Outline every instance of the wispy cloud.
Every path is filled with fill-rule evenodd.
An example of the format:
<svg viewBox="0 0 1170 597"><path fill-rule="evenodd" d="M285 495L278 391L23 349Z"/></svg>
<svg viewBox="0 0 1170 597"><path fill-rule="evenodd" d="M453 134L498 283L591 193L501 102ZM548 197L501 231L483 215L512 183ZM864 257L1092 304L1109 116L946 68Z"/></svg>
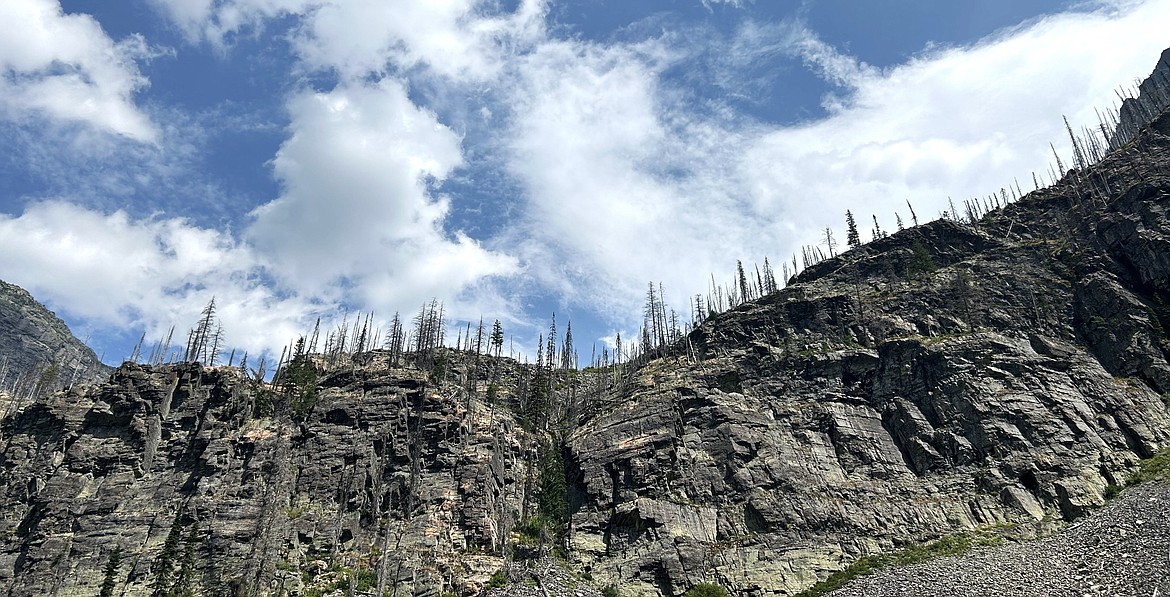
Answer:
<svg viewBox="0 0 1170 597"><path fill-rule="evenodd" d="M517 47L524 47L543 36L546 0L521 0L512 11L503 11L498 2L487 0L457 0L441 2L386 2L382 0L150 0L194 40L203 40L224 49L235 35L262 29L268 20L286 15L301 19L292 40L306 68L331 70L348 79L422 67L450 79L484 81L495 77Z"/></svg>
<svg viewBox="0 0 1170 597"><path fill-rule="evenodd" d="M547 44L521 63L522 84L515 89L510 169L526 188L528 221L523 252L545 284L599 310L634 316L648 280L661 280L674 288L673 303L685 305L685 293L704 290L708 273L731 272L736 258L754 261L791 255L803 244L816 244L825 227L841 228L845 210L877 215L885 229L894 227L894 214L910 199L920 215L937 216L948 199L991 193L1046 167L1049 143L1063 138L1062 112L1075 122L1094 123L1093 107L1107 106L1114 85L1147 72L1166 41L1152 24L1170 18L1170 4L1151 2L1048 17L969 46L930 50L903 65L881 72L831 46L798 22L746 25L731 43L731 59L743 62L770 55L794 56L841 90L825 98L828 116L791 127L697 111L689 95L664 74L659 53L645 49L669 39L646 40L640 47L567 41Z"/></svg>

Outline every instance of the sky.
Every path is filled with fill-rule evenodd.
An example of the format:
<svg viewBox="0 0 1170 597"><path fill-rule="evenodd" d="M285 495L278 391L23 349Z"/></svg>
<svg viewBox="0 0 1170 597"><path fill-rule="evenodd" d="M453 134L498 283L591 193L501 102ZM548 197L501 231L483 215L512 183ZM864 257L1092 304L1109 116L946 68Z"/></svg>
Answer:
<svg viewBox="0 0 1170 597"><path fill-rule="evenodd" d="M1169 42L1170 0L1029 1L653 0L3 0L0 11L0 279L23 286L60 316L109 363L119 363L143 333L151 344L174 326L182 337L214 296L229 348L274 354L320 319L329 330L363 312L385 322L398 311L409 317L433 297L443 302L453 323L500 320L518 350L533 346L555 312L560 329L571 320L578 349L637 334L647 283L662 283L668 304L688 320L690 297L731 281L736 266L788 261L832 226L842 239L845 210L890 229L911 203L921 220L936 218L949 202L988 194L1049 170L1053 145L1071 162L1062 115L1077 127L1097 124L1096 110L1115 109L1115 90L1146 77Z"/></svg>

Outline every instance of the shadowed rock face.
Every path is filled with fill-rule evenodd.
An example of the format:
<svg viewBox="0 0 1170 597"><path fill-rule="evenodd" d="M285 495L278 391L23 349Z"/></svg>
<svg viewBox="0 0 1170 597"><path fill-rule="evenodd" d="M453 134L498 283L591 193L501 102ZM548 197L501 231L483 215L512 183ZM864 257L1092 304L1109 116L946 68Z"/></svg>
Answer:
<svg viewBox="0 0 1170 597"><path fill-rule="evenodd" d="M1133 144L1087 172L1072 172L1062 183L997 211L975 226L939 221L894 234L808 269L785 290L714 317L689 336L685 354L641 368L633 383L573 433L568 443L575 488L571 558L598 578L623 586L629 594L677 595L699 582L715 579L741 596L794 594L862 556L958 531L1005 523L1073 519L1104 503L1105 487L1124 482L1139 461L1170 445L1170 368L1166 330L1170 318L1170 116L1164 114L1143 131Z"/></svg>
<svg viewBox="0 0 1170 597"><path fill-rule="evenodd" d="M111 369L100 362L92 350L74 337L66 325L22 288L0 280L0 373L0 391L11 390L12 384L25 385L21 381L34 383L44 371L55 365L56 374L48 385L53 389L72 383L87 383L97 381L109 373Z"/></svg>

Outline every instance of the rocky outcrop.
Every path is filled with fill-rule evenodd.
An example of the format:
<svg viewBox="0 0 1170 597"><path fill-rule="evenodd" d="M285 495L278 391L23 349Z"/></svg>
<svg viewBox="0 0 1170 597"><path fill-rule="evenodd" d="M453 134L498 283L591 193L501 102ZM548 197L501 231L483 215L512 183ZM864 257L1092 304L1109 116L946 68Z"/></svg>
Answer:
<svg viewBox="0 0 1170 597"><path fill-rule="evenodd" d="M0 393L25 394L43 379L45 393L68 384L94 382L106 376L111 369L103 364L90 348L74 337L64 322L38 302L26 290L0 280ZM13 391L18 386L21 392Z"/></svg>
<svg viewBox="0 0 1170 597"><path fill-rule="evenodd" d="M157 587L192 587L206 595L292 595L350 587L405 596L475 592L503 563L504 543L523 508L528 439L509 413L431 386L419 372L391 367L385 355L373 354L354 366L322 376L311 413L265 417L284 403L266 385L245 379L236 368L204 368L196 364L150 367L126 364L104 385L73 389L25 407L2 422L0 457L0 585L11 595L97 595L113 550L120 550L121 563L111 577L119 595L148 595Z"/></svg>
<svg viewBox="0 0 1170 597"><path fill-rule="evenodd" d="M1159 115L1170 103L1170 49L1166 49L1162 54L1154 70L1138 87L1136 95L1125 99L1119 111L1118 123L1111 144L1115 147L1123 145L1133 139L1144 126Z"/></svg>

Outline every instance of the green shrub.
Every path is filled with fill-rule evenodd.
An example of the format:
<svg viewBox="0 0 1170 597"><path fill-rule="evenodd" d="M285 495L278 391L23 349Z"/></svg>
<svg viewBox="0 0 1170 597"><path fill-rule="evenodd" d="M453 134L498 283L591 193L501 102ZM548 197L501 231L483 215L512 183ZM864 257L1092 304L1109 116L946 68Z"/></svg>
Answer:
<svg viewBox="0 0 1170 597"><path fill-rule="evenodd" d="M508 578L505 572L502 569L495 572L489 580L485 588L502 588L508 584Z"/></svg>
<svg viewBox="0 0 1170 597"><path fill-rule="evenodd" d="M363 592L368 591L376 587L378 583L378 576L374 571L363 569L356 572L356 591Z"/></svg>
<svg viewBox="0 0 1170 597"><path fill-rule="evenodd" d="M701 583L696 585L684 593L684 597L730 597L728 591L720 585L711 583Z"/></svg>
<svg viewBox="0 0 1170 597"><path fill-rule="evenodd" d="M616 587L612 585L609 585L602 590L603 597L620 597L620 594Z"/></svg>
<svg viewBox="0 0 1170 597"><path fill-rule="evenodd" d="M911 248L911 255L907 266L907 272L913 277L923 276L937 270L937 267L930 252L920 239L916 239Z"/></svg>
<svg viewBox="0 0 1170 597"><path fill-rule="evenodd" d="M1114 484L1110 484L1105 487L1104 496L1107 500L1112 499L1116 497L1121 493L1122 487Z"/></svg>

